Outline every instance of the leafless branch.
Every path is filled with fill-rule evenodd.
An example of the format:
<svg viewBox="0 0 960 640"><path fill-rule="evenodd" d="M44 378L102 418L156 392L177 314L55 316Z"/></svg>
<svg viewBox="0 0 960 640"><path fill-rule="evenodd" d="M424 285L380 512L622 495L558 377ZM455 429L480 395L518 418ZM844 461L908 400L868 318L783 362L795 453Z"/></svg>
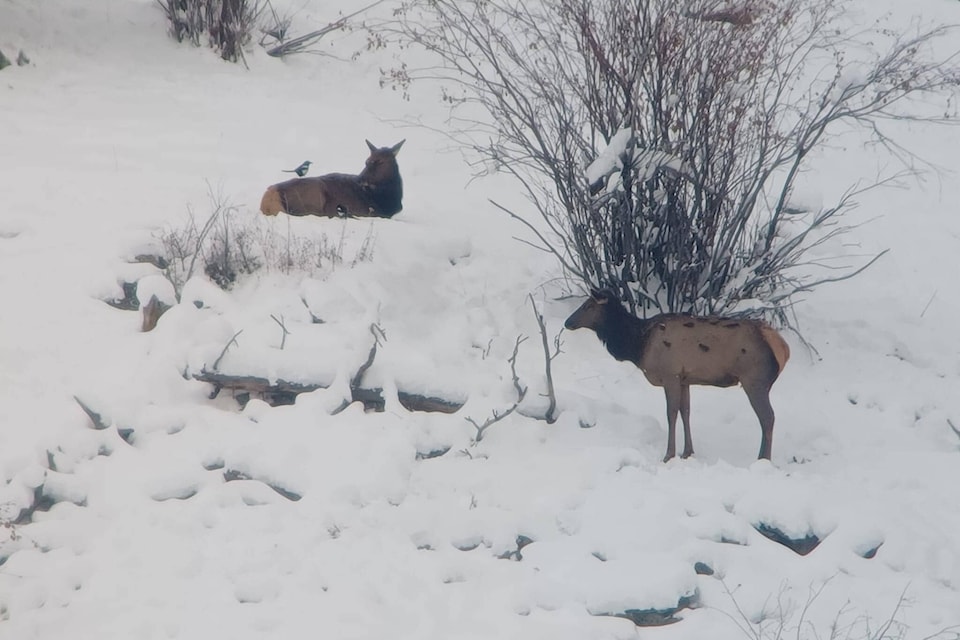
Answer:
<svg viewBox="0 0 960 640"><path fill-rule="evenodd" d="M489 200L491 204L505 213L513 219L525 226L529 230L540 240L540 245L534 244L528 241L522 241L537 249L553 254L566 270L579 275L579 269L567 260L567 256L558 249L553 242L550 242L538 228L523 217L517 214L493 200Z"/></svg>
<svg viewBox="0 0 960 640"><path fill-rule="evenodd" d="M308 52L327 34L336 31L345 29L350 20L368 11L377 5L381 4L386 0L377 0L359 9L341 17L321 28L291 39L286 39L286 27L274 37L280 43L267 49L267 54L273 57L284 57L288 55ZM264 44L263 38L260 45Z"/></svg>
<svg viewBox="0 0 960 640"><path fill-rule="evenodd" d="M811 611L829 586L833 578L828 579L817 586L810 585L805 601L799 608L787 599L788 591L785 582L773 601L773 607L764 606L759 616L748 616L741 606L733 589L720 576L719 581L731 604L733 612L717 609L733 623L745 637L751 640L783 640L790 633L795 640L815 639L844 640L859 638L866 640L902 640L905 636L907 628L900 617L908 601L907 596L909 584L900 594L891 612L874 627L874 621L867 615L850 616L853 612L849 602L840 607L828 629L818 629L810 618ZM960 625L950 625L928 636L922 640L960 640Z"/></svg>
<svg viewBox="0 0 960 640"><path fill-rule="evenodd" d="M351 389L353 390L361 388L363 378L368 369L373 365L381 339L386 340L385 333L380 326L375 323L371 323L369 330L373 336L374 340L366 360L358 369L351 381Z"/></svg>
<svg viewBox="0 0 960 640"><path fill-rule="evenodd" d="M517 393L517 400L507 410L501 411L494 410L491 415L483 424L479 424L471 417L464 418L476 429L476 434L473 441L473 445L479 443L483 438L488 428L513 413L523 401L529 388L522 386L516 370L516 362L519 350L519 346L526 340L526 337L518 336L516 340L512 355L508 360L510 364L511 368L513 386Z"/></svg>
<svg viewBox="0 0 960 640"><path fill-rule="evenodd" d="M242 330L237 331L226 344L220 354L214 362L212 366L212 371L219 371L219 367L220 363L230 347L234 345L238 345L236 338L243 332L243 328Z"/></svg>
<svg viewBox="0 0 960 640"><path fill-rule="evenodd" d="M518 395L518 398L526 393L526 387L522 386L516 370L516 363L520 345L527 340L527 336L518 336L511 356L508 360L511 368L512 378L513 385Z"/></svg>
<svg viewBox="0 0 960 640"><path fill-rule="evenodd" d="M959 439L960 437L960 429L958 429L950 418L947 419L947 424L948 426Z"/></svg>
<svg viewBox="0 0 960 640"><path fill-rule="evenodd" d="M927 636L919 640L960 640L960 624L954 624L943 628L934 633Z"/></svg>
<svg viewBox="0 0 960 640"><path fill-rule="evenodd" d="M924 307L920 315L920 318L923 318L925 314L934 301L937 295L938 291L939 290L935 290L931 296L927 303Z"/></svg>
<svg viewBox="0 0 960 640"><path fill-rule="evenodd" d="M561 341L560 340L560 332L555 336L554 341L555 352L551 354L547 337L543 316L539 313L532 295L528 295L539 328L544 356L545 374L547 389L547 396L549 400L548 408L545 413L545 419L548 424L553 424L556 420L556 397L552 374L552 361L560 352Z"/></svg>
<svg viewBox="0 0 960 640"><path fill-rule="evenodd" d="M183 278L183 282L187 281L193 276L197 258L203 255L203 246L207 236L214 227L221 215L223 210L222 203L218 198L213 197L212 187L208 184L208 190L212 198L213 208L211 213L200 230L196 234L195 241L189 266ZM194 218L194 213L188 204L188 212L192 222Z"/></svg>
<svg viewBox="0 0 960 640"><path fill-rule="evenodd" d="M502 412L494 410L491 416L483 424L479 424L471 417L464 418L475 428L476 432L473 442L475 444L480 442L483 438L486 431L489 427L513 413L519 405L519 401L512 405L506 410ZM520 400L524 399L521 396Z"/></svg>
<svg viewBox="0 0 960 640"><path fill-rule="evenodd" d="M761 633L743 610L735 596L735 592L731 590L724 578L720 577L718 579L724 591L732 603L737 615L735 616L722 609L718 610L732 622L733 622L744 635L752 640L763 640Z"/></svg>
<svg viewBox="0 0 960 640"><path fill-rule="evenodd" d="M280 350L283 350L285 346L286 336L290 334L288 330L285 325L282 313L279 320L277 317L272 314L269 316L281 327L282 333L282 337L281 341Z"/></svg>
<svg viewBox="0 0 960 640"><path fill-rule="evenodd" d="M314 324L322 324L324 323L323 319L314 314L312 310L304 297L300 297L301 301L308 312L311 318L311 322Z"/></svg>
<svg viewBox="0 0 960 640"><path fill-rule="evenodd" d="M897 600L891 613L881 624L878 630L873 633L869 633L869 640L886 640L892 637L903 637L902 633L897 634L897 636L889 636L891 628L898 627L902 627L903 623L897 618L906 601L906 596L909 585L903 588L903 590ZM869 632L869 622L868 618L865 622Z"/></svg>

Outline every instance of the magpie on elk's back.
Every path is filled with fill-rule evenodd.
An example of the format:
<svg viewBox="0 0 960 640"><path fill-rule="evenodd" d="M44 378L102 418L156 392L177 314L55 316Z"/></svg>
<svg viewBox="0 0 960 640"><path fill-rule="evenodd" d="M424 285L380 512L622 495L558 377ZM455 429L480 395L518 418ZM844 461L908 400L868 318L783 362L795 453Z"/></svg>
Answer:
<svg viewBox="0 0 960 640"><path fill-rule="evenodd" d="M298 177L304 177L308 173L310 165L313 164L308 160L302 163L294 169L290 170L281 170L284 172L291 172L296 173Z"/></svg>

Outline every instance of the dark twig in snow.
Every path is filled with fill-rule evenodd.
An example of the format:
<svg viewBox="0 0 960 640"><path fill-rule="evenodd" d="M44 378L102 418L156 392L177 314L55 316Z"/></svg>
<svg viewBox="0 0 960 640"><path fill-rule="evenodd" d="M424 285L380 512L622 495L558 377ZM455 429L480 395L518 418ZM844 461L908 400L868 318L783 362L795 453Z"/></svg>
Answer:
<svg viewBox="0 0 960 640"><path fill-rule="evenodd" d="M300 297L301 301L308 312L311 318L311 322L315 324L323 324L324 320L313 313L309 305L304 297Z"/></svg>
<svg viewBox="0 0 960 640"><path fill-rule="evenodd" d="M494 410L491 416L483 424L479 424L471 417L465 418L476 430L476 434L472 444L479 443L483 438L486 431L489 427L510 415L516 410L525 397L528 389L521 384L516 369L516 363L519 347L527 338L522 336L518 336L511 356L508 360L511 367L513 385L517 393L517 400L509 408L502 412Z"/></svg>
<svg viewBox="0 0 960 640"><path fill-rule="evenodd" d="M373 390L365 389L361 387L364 376L374 362L380 343L381 339L386 340L386 335L382 328L375 323L371 323L369 330L375 339L366 360L359 368L351 380L350 385L351 396L332 412L332 415L337 415L345 410L352 402L359 401L366 403L375 401L382 403L382 392L378 389Z"/></svg>
<svg viewBox="0 0 960 640"><path fill-rule="evenodd" d="M372 322L369 329L374 338L374 341L369 353L367 359L361 366L351 380L351 389L355 390L360 388L364 375L374 362L381 339L386 340L386 335L380 326Z"/></svg>
<svg viewBox="0 0 960 640"><path fill-rule="evenodd" d="M219 365L229 348L233 345L238 345L236 338L244 331L241 329L234 334L224 347L217 359L214 362L212 368L213 371L219 371Z"/></svg>
<svg viewBox="0 0 960 640"><path fill-rule="evenodd" d="M286 327L284 321L282 313L279 319L271 313L270 317L281 327L282 331L282 337L281 341L280 350L283 350L285 346L286 336L290 335L290 331Z"/></svg>
<svg viewBox="0 0 960 640"><path fill-rule="evenodd" d="M939 290L935 290L931 296L928 302L925 306L920 315L922 319L929 308L932 304L937 295L938 291Z"/></svg>
<svg viewBox="0 0 960 640"><path fill-rule="evenodd" d="M947 418L947 423L949 427L955 434L959 439L960 437L960 429L957 428L954 424L951 419Z"/></svg>
<svg viewBox="0 0 960 640"><path fill-rule="evenodd" d="M508 360L510 364L511 368L513 385L517 392L518 397L526 394L526 387L523 387L520 382L516 369L516 363L518 354L519 346L528 339L526 336L518 336L511 356Z"/></svg>
<svg viewBox="0 0 960 640"><path fill-rule="evenodd" d="M546 381L547 387L547 396L549 400L549 404L544 416L547 423L552 425L556 420L556 398L552 375L552 369L551 364L553 359L558 356L561 351L561 343L560 336L562 332L557 334L554 339L554 352L551 354L549 347L546 330L543 317L538 311L532 295L528 295L539 328L544 356Z"/></svg>

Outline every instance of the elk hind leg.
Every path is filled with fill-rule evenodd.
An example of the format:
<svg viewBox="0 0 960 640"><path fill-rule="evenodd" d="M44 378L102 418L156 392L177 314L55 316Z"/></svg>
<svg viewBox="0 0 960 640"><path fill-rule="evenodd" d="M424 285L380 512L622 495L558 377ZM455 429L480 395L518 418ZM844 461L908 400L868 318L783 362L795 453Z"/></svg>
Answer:
<svg viewBox="0 0 960 640"><path fill-rule="evenodd" d="M676 426L677 416L682 404L683 387L679 384L669 384L664 387L666 400L668 431L668 439L666 452L663 461L666 462L675 457L676 453Z"/></svg>
<svg viewBox="0 0 960 640"><path fill-rule="evenodd" d="M690 424L690 384L684 384L681 386L680 405L679 410L683 425L684 435L684 448L681 457L685 459L688 458L694 454Z"/></svg>
<svg viewBox="0 0 960 640"><path fill-rule="evenodd" d="M758 459L770 459L772 450L772 438L775 416L769 397L770 385L752 385L743 387L759 420L762 432L761 444Z"/></svg>

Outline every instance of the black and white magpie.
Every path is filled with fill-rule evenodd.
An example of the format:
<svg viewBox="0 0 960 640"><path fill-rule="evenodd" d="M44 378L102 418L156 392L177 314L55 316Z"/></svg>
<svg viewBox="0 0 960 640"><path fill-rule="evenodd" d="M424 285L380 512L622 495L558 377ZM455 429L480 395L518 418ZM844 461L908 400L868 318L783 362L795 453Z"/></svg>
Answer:
<svg viewBox="0 0 960 640"><path fill-rule="evenodd" d="M302 177L306 175L309 170L310 165L313 164L308 160L302 163L294 169L290 170L281 170L287 172L291 172L296 173L298 177Z"/></svg>

